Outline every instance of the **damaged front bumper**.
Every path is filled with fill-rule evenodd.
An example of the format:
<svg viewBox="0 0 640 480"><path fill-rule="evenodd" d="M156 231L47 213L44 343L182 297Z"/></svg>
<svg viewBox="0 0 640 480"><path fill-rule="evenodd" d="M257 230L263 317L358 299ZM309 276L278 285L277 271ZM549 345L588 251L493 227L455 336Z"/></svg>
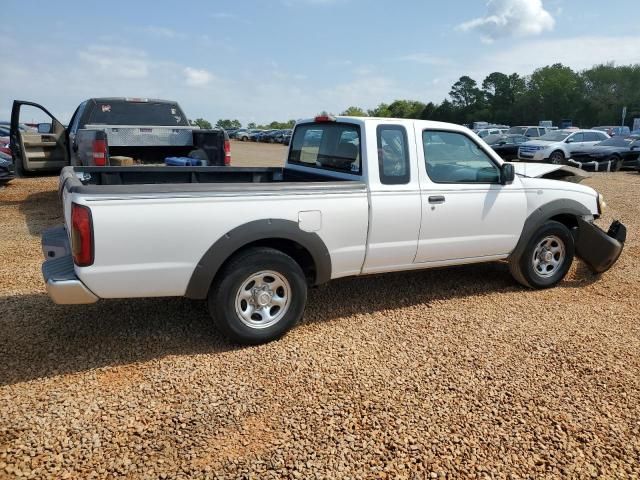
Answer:
<svg viewBox="0 0 640 480"><path fill-rule="evenodd" d="M577 256L581 258L595 273L602 273L607 271L615 264L622 252L626 238L626 228L620 221L614 221L606 232L594 224L581 218L578 218L578 226L574 231L575 248Z"/></svg>

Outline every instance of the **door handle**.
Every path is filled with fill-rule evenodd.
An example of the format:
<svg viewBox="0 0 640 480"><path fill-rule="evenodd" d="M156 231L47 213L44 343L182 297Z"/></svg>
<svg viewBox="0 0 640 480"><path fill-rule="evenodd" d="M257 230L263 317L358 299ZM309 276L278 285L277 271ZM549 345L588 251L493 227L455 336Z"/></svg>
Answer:
<svg viewBox="0 0 640 480"><path fill-rule="evenodd" d="M428 202L431 204L441 204L445 202L445 197L442 195L437 195L435 196L429 196L428 198Z"/></svg>

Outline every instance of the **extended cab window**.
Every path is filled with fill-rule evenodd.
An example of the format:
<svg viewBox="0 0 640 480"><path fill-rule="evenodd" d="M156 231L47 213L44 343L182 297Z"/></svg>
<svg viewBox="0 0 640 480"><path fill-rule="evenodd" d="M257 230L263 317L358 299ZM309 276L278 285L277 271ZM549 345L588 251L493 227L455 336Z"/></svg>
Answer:
<svg viewBox="0 0 640 480"><path fill-rule="evenodd" d="M434 183L499 183L499 170L488 155L474 142L465 135L455 132L436 131L424 130L423 135L424 152L427 174Z"/></svg>
<svg viewBox="0 0 640 480"><path fill-rule="evenodd" d="M406 131L404 127L396 125L381 125L377 127L377 140L379 171L380 179L382 184L405 184L409 182L410 178L410 172L408 146Z"/></svg>
<svg viewBox="0 0 640 480"><path fill-rule="evenodd" d="M291 143L288 162L294 164L353 174L361 174L360 135L360 128L356 125L344 123L315 123L300 125L295 129Z"/></svg>

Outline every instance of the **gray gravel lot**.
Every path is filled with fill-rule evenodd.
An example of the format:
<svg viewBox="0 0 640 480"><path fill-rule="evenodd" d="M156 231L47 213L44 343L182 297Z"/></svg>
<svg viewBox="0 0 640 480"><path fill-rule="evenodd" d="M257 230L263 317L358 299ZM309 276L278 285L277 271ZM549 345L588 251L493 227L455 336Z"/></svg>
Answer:
<svg viewBox="0 0 640 480"><path fill-rule="evenodd" d="M610 207L601 225L619 217L629 226L629 242L617 266L598 280L578 262L560 287L546 291L526 291L514 283L504 263L342 280L311 292L304 322L281 341L244 349L227 343L214 330L203 304L183 299L106 301L90 306L56 306L47 299L40 276L39 232L60 221L55 177L17 180L0 192L0 477L55 478L478 478L583 477L630 478L640 476L640 304L637 299L640 271L640 174L622 173L597 175L587 182L603 193Z"/></svg>

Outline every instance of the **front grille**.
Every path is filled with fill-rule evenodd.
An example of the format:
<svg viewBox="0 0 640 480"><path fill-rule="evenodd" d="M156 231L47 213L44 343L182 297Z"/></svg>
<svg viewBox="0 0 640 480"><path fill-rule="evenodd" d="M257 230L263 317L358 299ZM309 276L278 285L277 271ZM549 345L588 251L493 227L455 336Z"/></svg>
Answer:
<svg viewBox="0 0 640 480"><path fill-rule="evenodd" d="M537 146L521 146L520 148L520 152L523 153L527 153L532 154L544 148L545 147Z"/></svg>

